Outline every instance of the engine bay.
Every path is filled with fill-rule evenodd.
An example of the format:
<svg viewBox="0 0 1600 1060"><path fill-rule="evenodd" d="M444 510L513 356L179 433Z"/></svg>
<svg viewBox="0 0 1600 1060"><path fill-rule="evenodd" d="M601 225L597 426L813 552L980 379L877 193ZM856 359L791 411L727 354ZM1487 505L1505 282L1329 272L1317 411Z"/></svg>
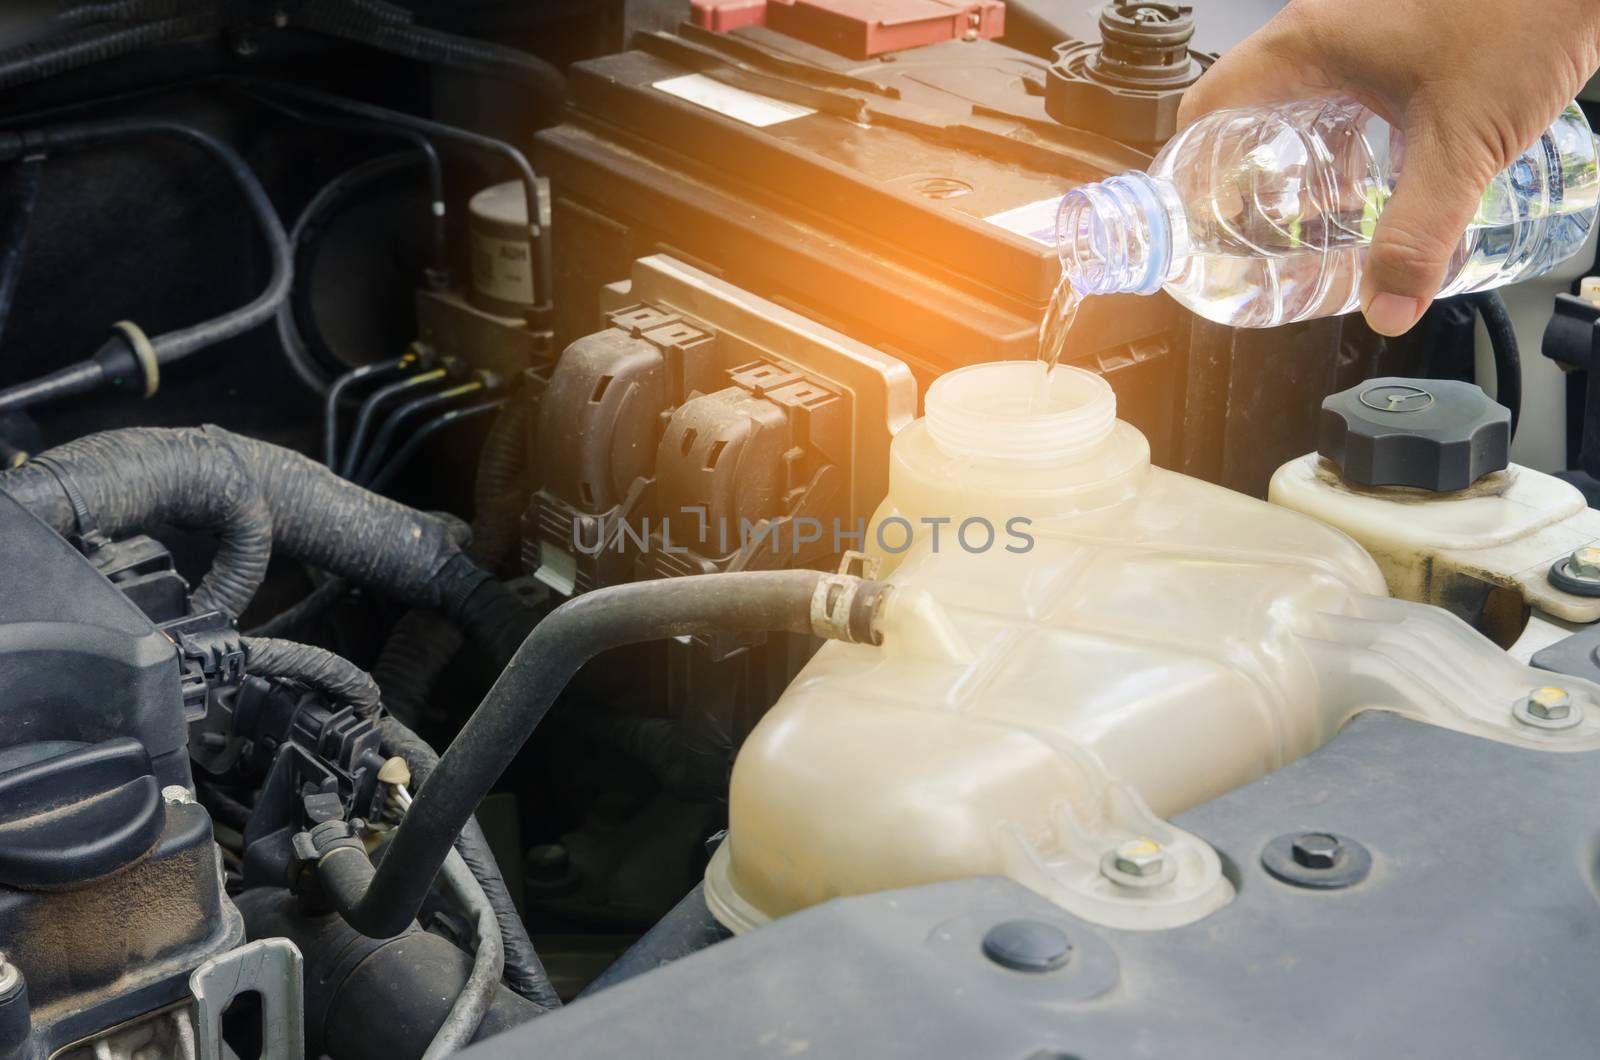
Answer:
<svg viewBox="0 0 1600 1060"><path fill-rule="evenodd" d="M1255 330L1212 324L1165 295L1087 299L1051 371L1035 358L1059 276L1054 209L1065 190L1144 166L1173 133L1182 91L1263 14L1244 4L1118 0L1106 6L989 0L289 0L62 0L0 16L0 1060L711 1056L1236 1057L1578 1055L1590 1049L1600 851L1591 803L1600 772L1600 453L1588 389L1600 311L1593 239L1567 271L1517 288L1440 300L1407 336L1386 339L1352 315Z"/></svg>

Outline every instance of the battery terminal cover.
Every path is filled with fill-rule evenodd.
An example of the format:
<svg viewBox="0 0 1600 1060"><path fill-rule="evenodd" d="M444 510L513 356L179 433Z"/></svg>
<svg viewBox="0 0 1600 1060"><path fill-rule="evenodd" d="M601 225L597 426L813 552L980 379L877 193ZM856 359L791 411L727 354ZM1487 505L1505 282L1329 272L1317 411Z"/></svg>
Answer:
<svg viewBox="0 0 1600 1060"><path fill-rule="evenodd" d="M852 58L863 59L952 40L994 39L1004 34L1005 4L997 0L780 0L692 0L691 19L699 27L720 32L761 24L784 34Z"/></svg>

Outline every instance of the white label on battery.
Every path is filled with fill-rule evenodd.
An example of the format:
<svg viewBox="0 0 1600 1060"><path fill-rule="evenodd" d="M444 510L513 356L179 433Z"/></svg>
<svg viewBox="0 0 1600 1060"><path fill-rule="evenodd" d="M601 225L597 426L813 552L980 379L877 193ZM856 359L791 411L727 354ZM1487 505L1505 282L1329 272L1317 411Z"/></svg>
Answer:
<svg viewBox="0 0 1600 1060"><path fill-rule="evenodd" d="M1056 216L1060 197L1056 196L1031 203L983 218L988 223L1053 249L1056 245Z"/></svg>
<svg viewBox="0 0 1600 1060"><path fill-rule="evenodd" d="M815 113L812 109L737 88L701 74L691 74L656 82L654 88L756 127L766 127Z"/></svg>
<svg viewBox="0 0 1600 1060"><path fill-rule="evenodd" d="M495 299L521 304L532 304L534 292L531 261L528 243L500 238L472 231L473 271L474 284L481 293Z"/></svg>

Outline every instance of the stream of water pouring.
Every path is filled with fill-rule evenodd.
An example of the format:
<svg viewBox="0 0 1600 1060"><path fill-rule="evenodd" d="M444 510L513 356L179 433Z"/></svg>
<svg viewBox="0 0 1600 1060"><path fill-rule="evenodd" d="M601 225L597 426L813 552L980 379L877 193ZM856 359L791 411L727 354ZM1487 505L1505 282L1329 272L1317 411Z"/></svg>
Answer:
<svg viewBox="0 0 1600 1060"><path fill-rule="evenodd" d="M1059 361L1080 306L1082 299L1063 274L1054 290L1039 328L1037 358L1045 367L1041 375L1041 383L1035 394L1032 404L1035 411L1047 399L1050 374Z"/></svg>
<svg viewBox="0 0 1600 1060"><path fill-rule="evenodd" d="M1047 371L1054 368L1059 360L1082 300L1080 296L1063 275L1053 292L1039 329L1038 338L1038 359L1045 363Z"/></svg>

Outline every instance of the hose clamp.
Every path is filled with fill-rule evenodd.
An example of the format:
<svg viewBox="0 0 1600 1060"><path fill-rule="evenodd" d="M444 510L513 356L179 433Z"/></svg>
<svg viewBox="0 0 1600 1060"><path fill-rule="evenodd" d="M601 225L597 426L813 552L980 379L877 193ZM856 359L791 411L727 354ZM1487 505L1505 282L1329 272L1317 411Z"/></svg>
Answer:
<svg viewBox="0 0 1600 1060"><path fill-rule="evenodd" d="M73 513L73 533L68 536L69 541L84 555L90 555L109 543L109 539L100 531L96 518L65 468L53 458L44 455L33 457L30 462L44 469L54 477L66 498Z"/></svg>
<svg viewBox="0 0 1600 1060"><path fill-rule="evenodd" d="M810 614L812 630L818 637L850 643L880 644L882 637L876 622L878 612L888 588L881 583L843 574L828 574L819 578L811 600Z"/></svg>

